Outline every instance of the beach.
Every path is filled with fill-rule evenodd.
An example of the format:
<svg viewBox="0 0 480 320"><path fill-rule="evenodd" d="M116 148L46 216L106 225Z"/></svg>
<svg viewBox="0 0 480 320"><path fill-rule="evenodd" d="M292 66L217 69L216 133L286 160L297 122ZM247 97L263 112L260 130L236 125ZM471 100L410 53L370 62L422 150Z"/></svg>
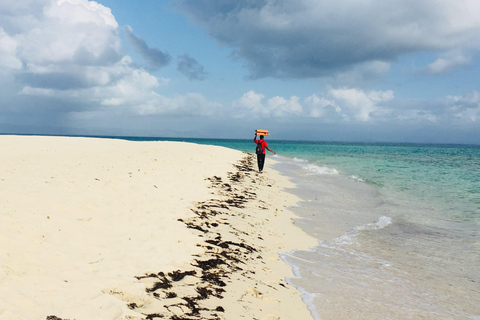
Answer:
<svg viewBox="0 0 480 320"><path fill-rule="evenodd" d="M222 147L170 141L129 141L114 139L32 136L0 136L2 163L0 170L0 319L7 319L220 319L308 319L312 318L297 289L286 282L286 277L293 277L292 268L280 259L279 253L311 248L318 242L295 225L296 216L287 209L300 199L284 190L295 185L271 167L276 162L268 158L265 172L258 174L254 155Z"/></svg>

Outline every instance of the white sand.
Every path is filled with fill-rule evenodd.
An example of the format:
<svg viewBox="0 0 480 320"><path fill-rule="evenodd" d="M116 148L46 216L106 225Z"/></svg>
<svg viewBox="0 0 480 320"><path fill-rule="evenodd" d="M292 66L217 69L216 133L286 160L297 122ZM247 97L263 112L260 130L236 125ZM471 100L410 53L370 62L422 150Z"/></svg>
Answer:
<svg viewBox="0 0 480 320"><path fill-rule="evenodd" d="M142 314L126 306L131 301L147 303L142 310L159 308L163 301L146 296L144 283L134 278L150 272L186 270L190 267L194 257L204 254L204 248L197 246L199 235L177 220L192 217L194 204L211 198L215 192L206 178L217 176L226 179L227 173L234 170L233 164L244 156L241 152L220 147L174 142L134 142L118 140L82 138L17 136L0 136L1 163L0 172L0 319L43 319L51 315L67 319L145 319ZM264 271L251 277L252 284L240 277L228 285L222 303L225 309L224 319L308 319L310 316L297 291L290 286L285 290L267 289L269 281L277 282L292 274L290 268L278 259L278 252L314 245L314 241L291 224L292 214L284 209L299 200L281 191L289 182L270 169L260 179L258 194L269 209L258 209L258 205L251 204L247 209L249 214L258 214L247 227L254 234L263 234L263 240L252 241L263 248L263 260L256 265L252 262L246 267ZM230 222L241 224L241 220Z"/></svg>

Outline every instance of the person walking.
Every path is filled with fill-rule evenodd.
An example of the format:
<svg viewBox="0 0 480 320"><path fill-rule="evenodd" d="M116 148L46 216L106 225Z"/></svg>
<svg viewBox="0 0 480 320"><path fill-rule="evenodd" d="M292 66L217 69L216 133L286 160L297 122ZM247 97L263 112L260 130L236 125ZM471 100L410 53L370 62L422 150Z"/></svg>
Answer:
<svg viewBox="0 0 480 320"><path fill-rule="evenodd" d="M258 141L257 136L257 132L253 140L257 145L256 152L257 156L257 160L259 172L262 172L264 166L266 154L265 148L274 154L276 154L277 153L269 148L267 143L264 139L264 135L260 135L260 139Z"/></svg>

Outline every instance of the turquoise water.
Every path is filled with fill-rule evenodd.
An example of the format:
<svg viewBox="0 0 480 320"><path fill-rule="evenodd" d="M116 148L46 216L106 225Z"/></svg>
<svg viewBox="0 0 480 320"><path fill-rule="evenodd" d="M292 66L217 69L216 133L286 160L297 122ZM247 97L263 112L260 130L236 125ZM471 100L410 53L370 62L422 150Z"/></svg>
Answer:
<svg viewBox="0 0 480 320"><path fill-rule="evenodd" d="M320 144L310 144L300 143L299 145L286 143L284 147L278 147L285 156L296 157L307 160L313 164L323 167L334 168L347 177L355 177L382 190L389 190L403 192L405 196L439 205L453 218L478 221L480 217L480 148L472 146L384 145Z"/></svg>
<svg viewBox="0 0 480 320"><path fill-rule="evenodd" d="M282 258L294 268L296 276L289 281L304 292L304 297L316 319L480 319L480 147L470 146L393 145L369 144L287 143L276 145L270 146L284 157L276 168L291 176L298 188L291 190L303 199L293 211L303 218L298 224L307 232L319 239L319 245L309 251L298 251L282 254Z"/></svg>
<svg viewBox="0 0 480 320"><path fill-rule="evenodd" d="M339 174L352 179L356 179L375 186L382 190L389 190L404 193L404 197L413 197L421 201L429 202L443 208L450 218L455 219L480 222L480 146L464 146L365 144L335 144L308 142L294 142L274 141L269 144L278 154L286 157L306 160L311 164L321 168L337 170ZM239 142L232 143L231 148L252 152L252 145Z"/></svg>
<svg viewBox="0 0 480 320"><path fill-rule="evenodd" d="M289 190L302 200L291 209L300 217L294 223L318 240L318 246L307 250L298 250L281 254L282 259L293 267L295 275L288 280L301 291L314 319L480 319L480 146L321 143L311 142L269 141L269 147L277 152L278 156L267 153L267 163L273 159L279 161L274 167L295 182L296 188ZM255 145L251 140L165 139L223 146L253 153Z"/></svg>
<svg viewBox="0 0 480 320"><path fill-rule="evenodd" d="M309 142L269 141L269 146L282 157L275 160L285 158L307 160L313 170L336 170L340 175L372 185L385 192L394 191L406 197L410 197L441 207L445 212L452 219L480 222L480 146L438 145L358 144ZM248 140L181 139L174 139L180 141L186 141L204 144L211 144L224 146L243 151L254 152L254 144ZM274 156L267 152L267 157Z"/></svg>

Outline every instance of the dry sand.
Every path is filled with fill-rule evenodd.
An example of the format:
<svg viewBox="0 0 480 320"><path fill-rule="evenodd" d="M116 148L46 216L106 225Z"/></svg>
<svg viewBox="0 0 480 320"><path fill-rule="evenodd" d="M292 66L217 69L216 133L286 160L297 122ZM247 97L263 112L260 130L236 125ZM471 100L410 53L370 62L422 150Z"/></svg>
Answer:
<svg viewBox="0 0 480 320"><path fill-rule="evenodd" d="M0 136L0 319L68 319L72 320L113 319L312 319L297 290L285 282L285 278L293 275L291 269L279 259L278 252L287 252L295 248L305 249L317 243L293 224L295 216L285 208L300 200L284 191L291 183L268 166L262 175L254 170L254 156L226 148L178 142L136 142L106 139L61 137Z"/></svg>

